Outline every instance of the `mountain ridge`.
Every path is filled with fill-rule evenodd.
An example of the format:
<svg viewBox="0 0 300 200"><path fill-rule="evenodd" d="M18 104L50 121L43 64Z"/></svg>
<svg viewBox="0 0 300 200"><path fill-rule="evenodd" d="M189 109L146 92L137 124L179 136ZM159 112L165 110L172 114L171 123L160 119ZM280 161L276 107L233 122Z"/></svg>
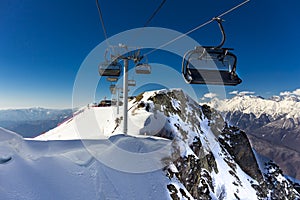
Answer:
<svg viewBox="0 0 300 200"><path fill-rule="evenodd" d="M286 173L299 179L300 177L298 158L297 154L299 154L300 150L299 144L300 140L300 125L299 127L300 120L299 116L300 110L300 91L299 89L292 92L284 92L279 96L274 96L266 99L254 95L234 93L237 95L230 99L221 100L216 97L209 102L207 104L220 111L226 120L232 125L237 126L246 132L250 137L252 143L262 155L268 156L280 164ZM261 148L258 144L264 144L266 148ZM289 160L285 162L285 160L289 154Z"/></svg>
<svg viewBox="0 0 300 200"><path fill-rule="evenodd" d="M70 117L73 113L72 109L51 109L36 107L38 108L18 109L8 109L0 110L0 126L18 133L22 135L23 137L32 138L37 136L55 127L60 123Z"/></svg>
<svg viewBox="0 0 300 200"><path fill-rule="evenodd" d="M243 113L250 114L250 113L254 114L256 118L259 118L262 114L266 114L274 120L280 118L284 117L291 118L299 118L300 116L299 112L300 106L300 96L274 96L267 99L253 95L237 95L232 98L221 100L217 98L213 98L210 102L205 103L221 112L234 112L238 111ZM256 105L257 107L252 106Z"/></svg>
<svg viewBox="0 0 300 200"><path fill-rule="evenodd" d="M166 138L172 142L172 157L163 159L164 163L168 163L164 169L172 183L166 186L171 199L187 199L191 196L195 199L289 199L297 199L299 195L290 183L284 177L278 166L270 161L259 161L252 149L245 133L237 128L227 125L220 114L209 107L201 106L182 91L183 90L163 90L143 93L129 102L129 133L137 137L145 134L149 137L155 136ZM109 137L122 131L122 118L111 111L115 108L84 108L78 115L54 129L34 139L37 140L82 139ZM97 118L95 125L85 123L93 121L92 117ZM79 133L73 133L76 126ZM179 183L183 186L179 187L174 182ZM97 127L99 131L91 131ZM102 113L105 112L106 118Z"/></svg>

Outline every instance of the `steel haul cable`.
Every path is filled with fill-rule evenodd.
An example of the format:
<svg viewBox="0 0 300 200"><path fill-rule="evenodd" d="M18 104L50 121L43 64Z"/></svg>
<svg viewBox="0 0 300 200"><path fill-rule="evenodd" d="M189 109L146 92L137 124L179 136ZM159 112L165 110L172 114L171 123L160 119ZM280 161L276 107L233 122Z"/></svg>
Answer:
<svg viewBox="0 0 300 200"><path fill-rule="evenodd" d="M96 3L98 11L101 24L103 32L107 45L109 46L107 33L104 22L102 13L101 8L99 4L99 0L96 0Z"/></svg>
<svg viewBox="0 0 300 200"><path fill-rule="evenodd" d="M157 48L154 49L146 53L145 56L146 56L166 46L180 39L197 30L209 24L214 21L214 18L220 18L225 15L229 13L242 6L250 1L251 0L247 0L243 2L219 15L204 23L185 33L162 45Z"/></svg>
<svg viewBox="0 0 300 200"><path fill-rule="evenodd" d="M156 10L154 12L146 22L144 25L144 27L148 26L149 24L155 16L161 9L165 3L166 1L167 0L163 0Z"/></svg>

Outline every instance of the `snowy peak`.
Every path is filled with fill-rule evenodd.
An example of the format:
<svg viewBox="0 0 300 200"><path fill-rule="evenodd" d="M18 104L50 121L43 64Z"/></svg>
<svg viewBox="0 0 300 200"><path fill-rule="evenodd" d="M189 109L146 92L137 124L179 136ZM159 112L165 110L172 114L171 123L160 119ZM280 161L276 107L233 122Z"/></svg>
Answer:
<svg viewBox="0 0 300 200"><path fill-rule="evenodd" d="M174 89L172 90L161 90L152 92L148 92L140 94L132 103L132 108L131 115L135 115L136 112L147 111L148 113L152 113L150 118L148 118L147 125L143 128L147 129L149 127L157 127L157 122L154 120L151 124L151 116L154 119L161 119L160 115L163 116L164 120L160 130L156 132L147 133L151 135L156 135L163 136L162 134L169 131L173 133L170 137L181 137L191 143L193 139L192 131L195 133L201 132L201 127L200 123L202 120L202 114L201 107L192 99L181 90L179 89ZM174 129L181 134L175 134L173 130ZM143 133L144 129L140 132ZM151 131L151 128L147 130Z"/></svg>
<svg viewBox="0 0 300 200"><path fill-rule="evenodd" d="M299 102L300 100L300 89L296 89L295 91L289 92L290 91L281 92L280 95L281 99L287 99L285 100L295 101Z"/></svg>
<svg viewBox="0 0 300 200"><path fill-rule="evenodd" d="M282 168L285 174L300 179L300 166L299 162L300 150L299 144L300 140L300 100L300 88L292 92L283 92L276 96L266 99L255 96L253 92L230 92L235 95L233 98L221 100L216 98L211 99L207 104L221 112L225 119L230 124L238 127L246 132L250 138L253 146L262 154L276 161ZM205 95L209 97L213 95Z"/></svg>
<svg viewBox="0 0 300 200"><path fill-rule="evenodd" d="M279 117L294 118L300 118L300 112L299 114L300 106L300 96L298 96L293 93L279 96L274 96L268 99L265 99L261 97L252 95L244 95L238 94L231 99L227 99L221 100L217 98L212 99L208 104L212 107L222 112L239 112L249 114L253 113L257 119L264 114L274 119L278 119Z"/></svg>
<svg viewBox="0 0 300 200"><path fill-rule="evenodd" d="M200 106L181 90L175 89L173 90L163 90L147 92L141 94L129 102L128 119L128 134L133 135L150 135L159 136L162 134L172 134L174 138L174 132L170 131L174 126L177 131L179 126L178 122L185 124L185 129L188 130L200 131L201 111ZM123 127L122 107L118 108L121 112L117 113L117 107L84 107L75 113L73 117L67 119L57 127L35 138L39 140L54 140L87 139L93 139L106 138L116 134L122 133ZM185 133L181 137L190 138L189 134Z"/></svg>

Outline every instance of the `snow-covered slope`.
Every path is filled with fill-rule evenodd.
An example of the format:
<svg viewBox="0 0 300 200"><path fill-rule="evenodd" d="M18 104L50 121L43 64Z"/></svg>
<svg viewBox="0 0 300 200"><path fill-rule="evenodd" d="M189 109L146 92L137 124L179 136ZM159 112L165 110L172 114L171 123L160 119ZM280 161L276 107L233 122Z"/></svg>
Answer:
<svg viewBox="0 0 300 200"><path fill-rule="evenodd" d="M57 127L33 139L36 140L66 140L89 139L109 138L109 136L122 133L123 127L122 117L123 107L118 108L120 111L118 115L116 107L83 107L74 113L73 117L67 119ZM145 106L141 107L135 99L129 102L128 121L128 133L131 135L154 135L163 129L167 122L167 119L163 113L152 112L146 111ZM148 92L143 94L143 98L147 99L156 94L156 92ZM176 103L175 99L172 103Z"/></svg>
<svg viewBox="0 0 300 200"><path fill-rule="evenodd" d="M21 174L23 179L22 185L30 185L31 181L27 174L37 174L36 178L42 183L41 190L35 191L19 185L14 193L22 193L30 199L37 199L44 193L49 196L43 185L52 188L59 193L50 196L55 199L80 199L84 195L77 192L82 186L89 194L83 199L201 199L297 199L299 195L285 178L271 173L263 173L259 163L266 163L266 161L258 161L245 134L237 128L227 126L221 116L207 106L201 106L182 91L174 89L175 90L163 90L143 93L130 102L129 109L129 135L118 135L122 129L122 119L120 115L115 114L114 108L84 108L78 111L75 116L59 126L34 140L26 140L18 139L18 143L11 141L2 143L9 153L4 155L3 163L0 167L7 166L0 179L6 180L15 174ZM74 183L76 191L72 193L69 184ZM5 190L9 189L12 185L5 185L4 196L9 197ZM62 180L63 185L56 186L54 182ZM64 186L67 192L62 194ZM9 184L16 182L14 178ZM64 139L67 141L52 141ZM25 170L26 175L20 171ZM42 176L46 179L42 180Z"/></svg>
<svg viewBox="0 0 300 200"><path fill-rule="evenodd" d="M109 136L122 133L123 128L122 125L122 117L121 113L117 114L117 107L85 107L74 113L74 116L66 120L55 128L33 139L38 140L66 140L89 139L93 139L108 138ZM147 112L143 112L138 115L133 114L129 115L128 132L132 135L139 135L144 124L148 118L151 114ZM120 107L121 112L122 111L123 107ZM156 121L160 124L159 120ZM153 127L154 129L157 125ZM152 127L147 127L150 129Z"/></svg>
<svg viewBox="0 0 300 200"><path fill-rule="evenodd" d="M114 199L118 200L139 199L171 199L165 186L173 182L167 178L162 170L158 170L135 174L123 172L105 165L90 155L81 141L59 141L43 142L23 140L20 136L4 129L0 128L0 178L1 182L0 193L0 199L7 200L39 200L68 199L77 200ZM161 145L165 145L164 140L160 141L148 138L135 138L120 135L111 138L115 145L128 144L127 148L134 149L138 149L138 143L143 144L143 148L136 151L142 153L148 148L150 150L154 146ZM93 146L99 150L106 151L107 156L114 157L116 151L107 151L107 144L106 140L98 140L93 142ZM135 143L131 142L134 138Z"/></svg>

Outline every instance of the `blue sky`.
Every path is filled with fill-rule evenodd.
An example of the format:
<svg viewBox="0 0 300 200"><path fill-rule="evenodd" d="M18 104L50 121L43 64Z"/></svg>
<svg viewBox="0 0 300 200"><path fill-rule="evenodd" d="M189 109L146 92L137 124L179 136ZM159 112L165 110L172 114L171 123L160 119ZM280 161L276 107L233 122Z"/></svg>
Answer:
<svg viewBox="0 0 300 200"><path fill-rule="evenodd" d="M78 69L85 58L98 44L104 40L96 6L94 0L39 0L0 0L0 7L0 100L0 108L13 108L38 106L63 108L72 106L72 97L73 85ZM234 90L251 90L262 96L269 96L287 90L292 91L299 87L300 62L299 58L300 34L299 20L300 16L299 8L300 4L299 0L252 0L244 6L233 12L223 17L225 20L224 25L227 35L226 46L235 48L234 52L238 57L238 66L237 70L244 82L239 86L225 88L228 92ZM191 29L238 4L243 1L231 0L189 0L185 1L173 0L168 0L161 11L151 22L150 26L169 28L182 32L186 32ZM126 30L141 27L159 4L160 0L143 1L131 0L126 1L120 0L104 1L100 0L108 35L111 36ZM213 23L189 35L203 45L212 45L218 43L220 39L220 35L217 24ZM149 59L150 62L160 62L160 59L169 60L163 63L172 66L179 72L181 63L179 58L164 57L154 53ZM208 92L205 86L195 86L195 90L201 94ZM107 91L98 91L97 98L105 96Z"/></svg>

